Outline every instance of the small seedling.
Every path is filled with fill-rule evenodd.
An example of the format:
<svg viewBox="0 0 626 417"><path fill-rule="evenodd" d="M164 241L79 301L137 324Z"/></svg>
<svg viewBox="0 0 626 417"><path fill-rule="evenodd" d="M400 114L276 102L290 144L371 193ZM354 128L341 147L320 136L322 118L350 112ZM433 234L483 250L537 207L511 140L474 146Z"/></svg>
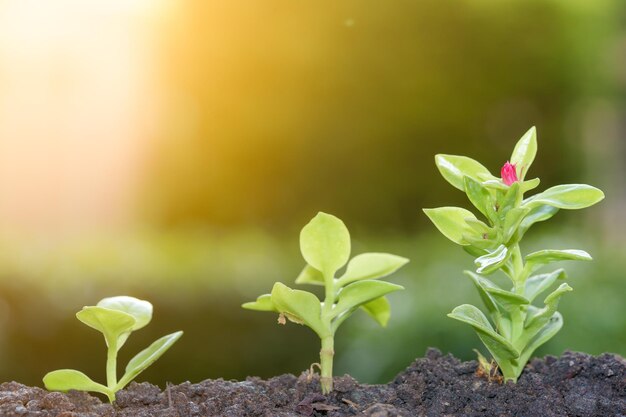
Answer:
<svg viewBox="0 0 626 417"><path fill-rule="evenodd" d="M523 194L539 186L539 179L524 180L535 157L537 148L536 133L534 126L516 144L510 160L502 166L500 178L495 177L480 163L468 157L440 154L435 157L436 164L443 177L455 187L466 193L470 201L483 216L483 221L469 211L458 207L443 207L423 210L443 235L458 244L475 257L476 272L464 271L473 282L492 319L494 327L477 307L467 304L456 307L448 316L472 326L501 369L505 380L516 381L533 352L557 333L563 325L562 315L556 311L561 295L573 289L564 282L544 299L544 306L540 308L532 304L535 298L548 289L557 281L566 278L565 270L559 269L552 272L533 275L541 268L550 263L567 260L591 260L590 255L583 250L543 250L522 256L519 242L533 224L549 219L561 209L582 209L595 204L604 198L602 191L589 185L579 184L559 185L524 199ZM501 270L510 280L513 287L509 290L502 288L485 276Z"/></svg>
<svg viewBox="0 0 626 417"><path fill-rule="evenodd" d="M325 297L323 303L311 292L292 289L279 282L275 283L270 294L261 295L256 301L243 304L244 308L253 310L274 312L279 314L279 323L284 324L286 319L297 324L305 325L312 329L321 339L320 362L321 374L320 383L323 394L329 393L333 388L332 374L334 351L334 336L337 329L353 312L360 308L368 314L384 328L390 317L390 307L385 295L404 287L377 279L391 274L408 262L406 258L384 253L366 253L355 256L348 262L351 250L350 235L344 223L335 216L319 212L302 230L300 236L300 249L307 264L296 280L296 284L308 284L325 286ZM346 271L337 279L334 274L347 263Z"/></svg>
<svg viewBox="0 0 626 417"><path fill-rule="evenodd" d="M151 303L128 296L119 296L102 299L96 306L87 306L77 313L76 317L85 324L103 333L108 349L106 369L107 381L106 386L95 382L82 372L70 369L54 370L43 377L44 386L49 390L60 391L76 390L98 392L106 395L111 402L115 402L115 394L153 363L179 339L184 332L179 331L160 338L130 360L121 379L117 381L117 354L132 332L145 326L151 321L153 308Z"/></svg>

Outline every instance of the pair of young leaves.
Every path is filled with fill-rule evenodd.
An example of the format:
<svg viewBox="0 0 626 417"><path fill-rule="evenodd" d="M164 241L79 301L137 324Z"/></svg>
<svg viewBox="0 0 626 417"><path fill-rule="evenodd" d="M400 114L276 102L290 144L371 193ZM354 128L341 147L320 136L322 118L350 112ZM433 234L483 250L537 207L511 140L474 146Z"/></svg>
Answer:
<svg viewBox="0 0 626 417"><path fill-rule="evenodd" d="M470 201L486 219L487 223L480 220L470 211L457 207L445 207L423 210L443 234L475 257L476 272L466 271L478 290L495 325L495 329L479 309L468 304L455 308L448 316L471 325L499 365L506 379L516 380L534 350L552 337L562 326L562 317L556 310L560 297L571 289L565 282L545 298L543 309L532 305L533 300L558 280L565 279L565 272L561 269L546 274L532 275L538 269L552 262L568 260L592 260L586 252L578 250L545 250L532 253L523 258L519 250L519 242L532 224L549 219L561 209L580 209L591 206L604 198L603 192L594 187L583 184L559 185L525 199L522 194L539 186L539 178L525 181L525 177L536 155L537 147L535 128L531 128L517 143L510 160L516 171L517 180L509 186L493 175L480 163L470 158L452 155L436 155L436 164L444 178L455 187L466 193ZM511 280L514 286L511 291L504 290L484 276L502 270Z"/></svg>
<svg viewBox="0 0 626 417"><path fill-rule="evenodd" d="M408 262L406 258L384 253L366 253L355 256L348 262L351 250L350 235L344 223L335 216L320 212L302 229L300 236L300 246L302 254L307 264L296 280L296 284L308 284L324 286L326 291L325 303L333 303L324 309L324 304L312 293L305 291L292 289L279 282L275 283L270 294L261 295L255 302L244 303L243 307L252 310L276 312L283 315L292 322L308 325L321 338L332 336L343 321L359 308L363 310L382 326L386 325L390 316L390 306L385 296L404 287L377 279L391 274ZM346 273L335 279L335 273L347 263Z"/></svg>
<svg viewBox="0 0 626 417"><path fill-rule="evenodd" d="M49 373L43 378L44 385L49 390L63 391L76 390L97 392L107 395L112 403L115 399L115 393L124 387L138 375L153 363L181 337L184 332L180 331L162 337L140 352L130 360L125 369L125 374L118 382L116 376L116 358L118 352L133 331L141 329L151 321L153 309L152 304L146 301L126 296L118 296L103 299L95 306L87 306L77 313L76 317L85 324L99 331L103 334L109 352L107 362L107 385L99 384L80 371L69 369L56 370Z"/></svg>

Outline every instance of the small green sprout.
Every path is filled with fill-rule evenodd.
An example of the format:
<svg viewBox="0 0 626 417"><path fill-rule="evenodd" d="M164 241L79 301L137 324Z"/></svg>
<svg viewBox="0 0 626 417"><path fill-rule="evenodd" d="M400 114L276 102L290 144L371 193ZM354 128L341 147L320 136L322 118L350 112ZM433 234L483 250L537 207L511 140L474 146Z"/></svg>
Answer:
<svg viewBox="0 0 626 417"><path fill-rule="evenodd" d="M558 185L524 199L523 194L539 186L539 179L524 180L535 157L537 148L536 133L534 126L516 144L510 160L501 168L501 178L495 177L480 163L468 157L440 154L435 157L436 164L443 177L455 187L466 193L470 201L482 215L484 220L479 219L470 211L457 207L442 207L423 210L441 233L475 257L476 272L465 271L475 285L495 327L477 307L467 304L456 307L448 316L472 326L501 369L505 380L516 381L533 352L557 333L563 325L562 315L556 311L561 295L573 289L564 282L544 299L544 306L540 308L532 304L536 297L551 287L555 282L567 278L563 268L549 273L534 274L541 268L550 263L567 260L591 260L590 255L583 250L543 250L522 256L519 243L532 224L549 219L561 209L581 209L596 204L604 198L603 192L592 186L581 184ZM502 288L485 276L501 270L510 280L513 287L509 290Z"/></svg>
<svg viewBox="0 0 626 417"><path fill-rule="evenodd" d="M321 374L320 382L322 391L325 395L333 389L332 373L334 352L334 336L337 329L350 315L360 307L384 328L390 317L390 307L385 295L404 288L399 285L377 280L391 274L408 262L406 258L384 253L366 253L355 256L348 262L351 250L350 235L344 223L335 216L319 212L302 230L300 236L300 246L302 254L307 264L296 280L296 284L308 284L325 286L325 298L323 302L310 292L292 289L279 282L275 283L270 294L261 295L256 301L243 304L242 308L279 313L279 323L284 324L285 318L292 322L308 326L321 338L320 362ZM346 271L339 278L335 277L336 272L347 263Z"/></svg>
<svg viewBox="0 0 626 417"><path fill-rule="evenodd" d="M115 394L153 363L179 339L184 332L179 331L160 338L130 360L121 379L117 381L117 354L132 332L145 326L151 321L153 308L150 302L127 296L119 296L102 299L96 306L87 306L77 313L76 317L85 324L103 333L108 349L106 369L107 381L106 386L95 382L82 372L70 369L54 370L43 377L44 386L49 390L60 391L76 390L98 392L107 396L111 402L115 402Z"/></svg>

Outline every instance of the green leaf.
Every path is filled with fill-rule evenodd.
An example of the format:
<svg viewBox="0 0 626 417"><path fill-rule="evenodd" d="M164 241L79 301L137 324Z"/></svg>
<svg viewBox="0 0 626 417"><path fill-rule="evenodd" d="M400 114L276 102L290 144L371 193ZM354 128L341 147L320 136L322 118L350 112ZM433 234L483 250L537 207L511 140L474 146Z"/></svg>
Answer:
<svg viewBox="0 0 626 417"><path fill-rule="evenodd" d="M515 359L519 357L519 353L511 343L495 332L485 316L479 309L474 306L468 304L464 304L455 308L448 316L454 319L461 321L470 325L474 328L485 345L495 359L499 362L505 360Z"/></svg>
<svg viewBox="0 0 626 417"><path fill-rule="evenodd" d="M527 273L527 276L542 266L550 263L571 260L582 260L589 261L593 259L588 253L582 250L544 250L528 254L525 258L526 264L524 269Z"/></svg>
<svg viewBox="0 0 626 417"><path fill-rule="evenodd" d="M563 318L559 312L555 312L545 325L540 329L532 339L528 341L527 345L523 349L518 362L521 364L526 364L535 350L553 337L563 326Z"/></svg>
<svg viewBox="0 0 626 417"><path fill-rule="evenodd" d="M504 184L502 180L498 178L489 180L481 182L483 186L490 190L497 191L502 191L506 192L509 188L510 187L505 184Z"/></svg>
<svg viewBox="0 0 626 417"><path fill-rule="evenodd" d="M487 290L488 288L501 289L496 284L481 276L470 271L464 271L472 280L483 302L487 308L490 316L494 323L498 333L504 337L505 339L509 337L511 332L511 324L509 318L500 311L502 307L499 307L495 300Z"/></svg>
<svg viewBox="0 0 626 417"><path fill-rule="evenodd" d="M527 131L517 143L511 156L510 163L515 165L517 175L520 181L522 181L535 158L537 150L536 130L534 126Z"/></svg>
<svg viewBox="0 0 626 417"><path fill-rule="evenodd" d="M300 246L302 254L307 263L327 276L334 276L334 273L347 262L350 254L350 236L348 230L343 222L335 216L320 212L303 228L300 234Z"/></svg>
<svg viewBox="0 0 626 417"><path fill-rule="evenodd" d="M125 373L116 386L115 391L119 390L123 388L138 375L146 369L162 356L183 334L183 331L178 331L162 337L154 342L148 347L140 352L132 358L126 366Z"/></svg>
<svg viewBox="0 0 626 417"><path fill-rule="evenodd" d="M488 227L485 223L477 219L466 218L465 221L472 230L472 234L464 233L461 238L468 244L481 249L495 249L499 244L497 240L498 234L495 228ZM485 252L476 255L476 257L484 255Z"/></svg>
<svg viewBox="0 0 626 417"><path fill-rule="evenodd" d="M62 369L47 373L43 379L44 385L47 390L54 391L59 391L66 392L70 390L97 392L110 396L113 393L105 386L95 382L82 372L70 369Z"/></svg>
<svg viewBox="0 0 626 417"><path fill-rule="evenodd" d="M499 242L496 240L490 238L490 236L497 237L490 234L485 233L481 235L473 235L463 234L463 240L468 244L486 252L477 253L472 256L479 257L485 255L489 251L493 250L499 246ZM470 246L463 246L463 248L467 248Z"/></svg>
<svg viewBox="0 0 626 417"><path fill-rule="evenodd" d="M468 245L463 238L463 234L472 234L472 228L466 223L465 219L477 219L472 212L458 207L439 207L441 208L423 209L424 212L444 236L456 243L462 245Z"/></svg>
<svg viewBox="0 0 626 417"><path fill-rule="evenodd" d="M572 291L572 288L566 283L562 283L556 290L546 297L544 301L545 307L541 309L529 310L524 328L524 331L520 339L520 343L524 346L545 326L557 310L559 301L562 295L567 292Z"/></svg>
<svg viewBox="0 0 626 417"><path fill-rule="evenodd" d="M435 156L435 162L442 176L452 185L459 190L464 191L464 177L467 176L479 182L496 179L482 164L468 157L452 155L439 154Z"/></svg>
<svg viewBox="0 0 626 417"><path fill-rule="evenodd" d="M465 221L468 226L470 226L473 231L477 234L481 236L485 234L489 235L493 235L496 233L494 228L490 227L483 222L477 219L473 218L466 218Z"/></svg>
<svg viewBox="0 0 626 417"><path fill-rule="evenodd" d="M562 209L582 209L594 205L603 199L604 195L602 191L592 186L584 184L568 184L555 186L548 189L525 200L523 205L532 208L542 205L547 205Z"/></svg>
<svg viewBox="0 0 626 417"><path fill-rule="evenodd" d="M474 257L479 257L484 255L488 253L488 250L481 247L469 246L462 246L462 249L469 254ZM464 234L464 240L465 238L466 234L465 236Z"/></svg>
<svg viewBox="0 0 626 417"><path fill-rule="evenodd" d="M305 284L318 285L325 286L324 276L322 272L307 264L302 271L298 276L295 281L296 284Z"/></svg>
<svg viewBox="0 0 626 417"><path fill-rule="evenodd" d="M488 189L484 187L481 183L468 176L464 176L464 185L465 191L471 203L484 215L489 219L495 219L495 212L492 206L491 200L492 198L491 194Z"/></svg>
<svg viewBox="0 0 626 417"><path fill-rule="evenodd" d="M564 269L558 269L551 273L542 274L533 276L527 279L524 290L524 296L531 302L540 294L546 290L558 279L566 279L566 274Z"/></svg>
<svg viewBox="0 0 626 417"><path fill-rule="evenodd" d="M386 253L365 253L356 256L349 261L345 274L339 280L338 285L344 286L352 282L363 280L378 279L390 275L410 261L406 258Z"/></svg>
<svg viewBox="0 0 626 417"><path fill-rule="evenodd" d="M107 346L115 346L119 349L130 333L135 325L136 321L132 315L118 310L112 310L107 308L95 306L88 306L79 311L76 316L80 321L93 328L103 333Z"/></svg>
<svg viewBox="0 0 626 417"><path fill-rule="evenodd" d="M504 196L498 199L498 204L499 206L498 213L501 219L505 219L505 217L511 209L517 208L521 202L522 198L522 195L519 182L515 182L510 186L508 188L504 194Z"/></svg>
<svg viewBox="0 0 626 417"><path fill-rule="evenodd" d="M523 194L527 192L536 188L540 183L540 179L538 178L534 178L534 179L521 182L520 188L522 193Z"/></svg>
<svg viewBox="0 0 626 417"><path fill-rule="evenodd" d="M132 329L134 331L146 326L152 320L153 307L150 302L127 296L118 296L114 297L105 298L98 302L97 306L106 308L108 309L121 311L134 317L136 321Z"/></svg>
<svg viewBox="0 0 626 417"><path fill-rule="evenodd" d="M515 241L519 241L530 227L534 224L538 222L544 221L554 216L559 210L558 208L547 205L540 205L535 207L531 208L527 215L523 218L513 239Z"/></svg>
<svg viewBox="0 0 626 417"><path fill-rule="evenodd" d="M305 324L318 334L322 338L328 334L328 331L323 324L321 320L321 304L318 298L314 294L304 291L292 289L279 282L274 284L271 294L271 300L278 311L285 314L289 319L301 322Z"/></svg>
<svg viewBox="0 0 626 417"><path fill-rule="evenodd" d="M485 289L493 298L497 303L503 307L506 311L510 313L524 305L528 305L530 301L524 297L505 290L499 288L495 288L491 287Z"/></svg>
<svg viewBox="0 0 626 417"><path fill-rule="evenodd" d="M525 216L529 213L530 209L526 208L513 208L508 211L505 217L505 220L502 228L504 236L503 237L503 243L508 244L512 239L519 227Z"/></svg>
<svg viewBox="0 0 626 417"><path fill-rule="evenodd" d="M486 290L488 288L500 288L495 284L487 279L471 271L466 270L464 273L471 278L482 300L493 319L493 317L498 314L498 309L493 298L491 296Z"/></svg>
<svg viewBox="0 0 626 417"><path fill-rule="evenodd" d="M338 295L338 300L332 311L332 318L337 317L346 312L392 292L404 289L402 286L384 281L372 280L360 280L352 283L343 288Z"/></svg>
<svg viewBox="0 0 626 417"><path fill-rule="evenodd" d="M377 322L381 326L385 328L389 320L391 313L389 301L383 296L370 301L360 306L363 310Z"/></svg>
<svg viewBox="0 0 626 417"><path fill-rule="evenodd" d="M489 274L495 271L505 264L509 257L510 257L510 253L505 245L500 245L499 247L485 255L482 256L476 259L474 262L477 267L476 272L480 274Z"/></svg>
<svg viewBox="0 0 626 417"><path fill-rule="evenodd" d="M271 298L271 294L265 294L258 297L256 301L244 303L241 308L252 310L261 311L278 312L277 308L273 305Z"/></svg>

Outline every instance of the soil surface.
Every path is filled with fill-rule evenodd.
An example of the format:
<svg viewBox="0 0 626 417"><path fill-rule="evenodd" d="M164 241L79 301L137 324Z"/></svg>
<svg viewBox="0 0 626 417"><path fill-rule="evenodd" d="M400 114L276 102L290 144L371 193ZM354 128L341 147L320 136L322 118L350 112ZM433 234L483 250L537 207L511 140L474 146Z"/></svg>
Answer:
<svg viewBox="0 0 626 417"><path fill-rule="evenodd" d="M450 355L445 356L431 348L424 358L418 359L387 385L362 385L349 376L335 377L335 390L327 396L319 395L319 379L304 372L300 377L284 375L267 380L251 377L244 381L208 380L194 384L188 382L162 390L148 383L131 383L128 388L118 393L116 403L112 405L84 392L56 393L11 382L0 385L0 416L77 417L176 417L209 416L232 417L256 416L261 417L334 417L357 416L380 417L449 417L453 416L484 417L626 417L626 361L618 355L606 354L595 357L581 353L566 352L559 358L549 356L531 361L517 383L502 384L478 375L476 361L462 362Z"/></svg>

